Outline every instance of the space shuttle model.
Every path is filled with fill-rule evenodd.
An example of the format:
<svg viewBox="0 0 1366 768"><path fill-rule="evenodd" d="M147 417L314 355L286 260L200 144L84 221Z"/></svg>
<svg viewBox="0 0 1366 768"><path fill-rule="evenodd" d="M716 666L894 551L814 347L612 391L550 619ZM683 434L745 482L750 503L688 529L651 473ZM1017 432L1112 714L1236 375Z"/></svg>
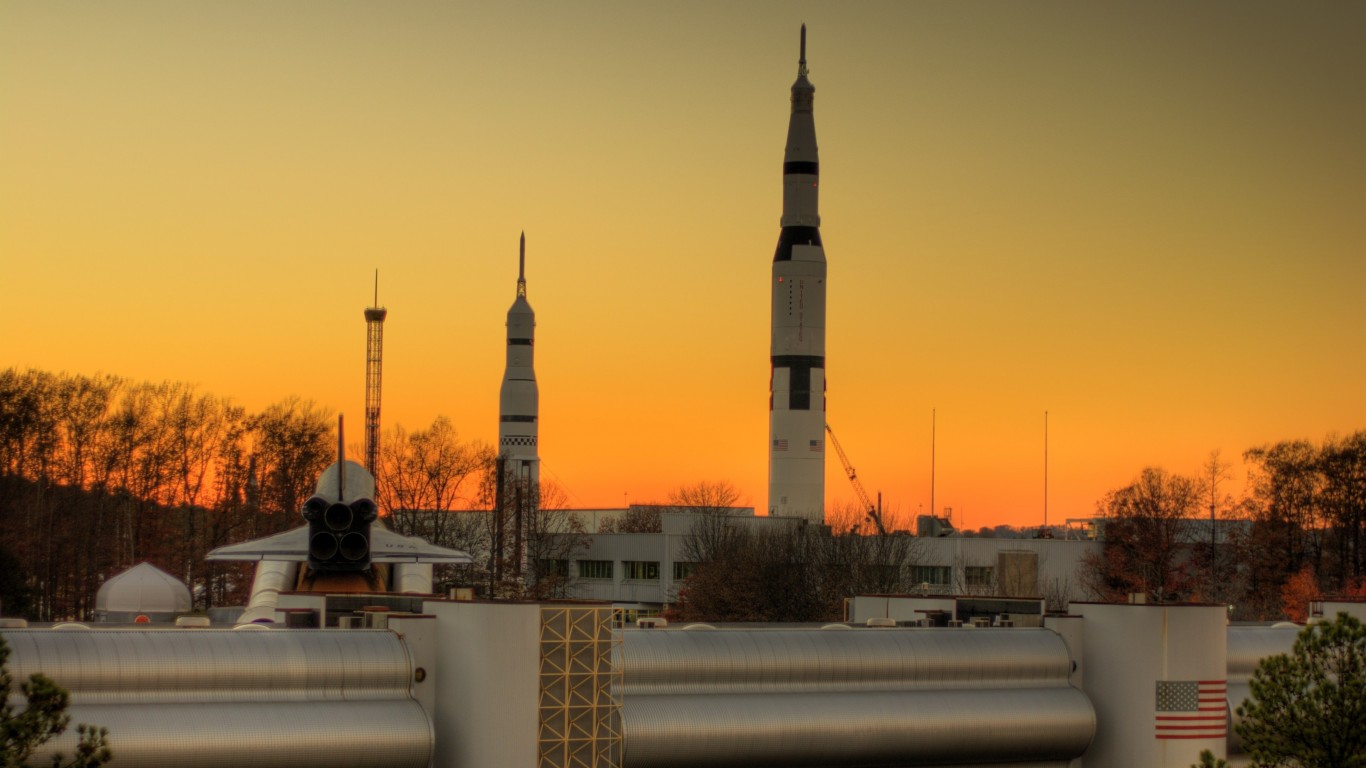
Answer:
<svg viewBox="0 0 1366 768"><path fill-rule="evenodd" d="M345 458L342 424L338 422L338 460L324 471L317 484L315 494L304 503L301 514L308 523L308 568L315 573L340 572L367 572L371 569L370 544L372 525L377 518L378 508L375 502L375 480L364 466Z"/></svg>
<svg viewBox="0 0 1366 768"><path fill-rule="evenodd" d="M807 78L806 27L802 25L798 76L791 89L791 108L783 166L783 202L780 236L774 257L772 275L771 376L769 454L769 515L801 517L818 524L823 523L824 503L826 262L819 230L818 198L819 170L813 111L814 87Z"/></svg>
<svg viewBox="0 0 1366 768"><path fill-rule="evenodd" d="M474 562L468 553L433 545L419 538L394 533L378 520L374 477L363 465L345 458L342 424L338 421L338 459L319 476L314 494L302 505L303 526L260 539L220 547L210 552L206 559L214 561L258 561L251 599L242 623L274 617L275 601L281 591L348 593L400 592L431 593L433 564L467 564Z"/></svg>

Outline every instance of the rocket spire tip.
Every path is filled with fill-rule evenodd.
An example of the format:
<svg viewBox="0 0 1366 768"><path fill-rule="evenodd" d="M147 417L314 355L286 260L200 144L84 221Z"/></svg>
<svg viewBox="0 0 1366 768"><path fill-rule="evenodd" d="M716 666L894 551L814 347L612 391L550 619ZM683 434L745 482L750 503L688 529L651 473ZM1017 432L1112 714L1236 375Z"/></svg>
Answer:
<svg viewBox="0 0 1366 768"><path fill-rule="evenodd" d="M521 233L519 248L519 275L517 287L517 295L524 297L526 294L525 265L525 231Z"/></svg>
<svg viewBox="0 0 1366 768"><path fill-rule="evenodd" d="M800 36L799 74L804 75L808 73L806 58L806 26L804 23L801 25Z"/></svg>

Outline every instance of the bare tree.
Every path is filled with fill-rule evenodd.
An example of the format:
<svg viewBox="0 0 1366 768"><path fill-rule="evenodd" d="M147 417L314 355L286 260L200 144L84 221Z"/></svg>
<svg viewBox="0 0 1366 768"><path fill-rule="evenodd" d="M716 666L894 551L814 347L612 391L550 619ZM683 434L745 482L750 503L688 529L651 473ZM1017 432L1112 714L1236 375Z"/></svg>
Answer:
<svg viewBox="0 0 1366 768"><path fill-rule="evenodd" d="M829 525L815 534L819 567L826 574L823 587L829 594L829 602L842 604L843 598L859 594L884 594L904 592L912 588L910 569L923 555L923 541L902 531L880 534L858 505L844 505L826 510L825 519Z"/></svg>
<svg viewBox="0 0 1366 768"><path fill-rule="evenodd" d="M1161 603L1190 598L1194 586L1187 549L1191 541L1190 520L1199 510L1201 495L1199 483L1191 478L1170 474L1160 468L1146 468L1131 484L1111 492L1098 504L1098 511L1105 520L1103 554L1085 557L1083 572L1087 588L1108 599L1120 599L1131 593L1144 593L1150 602Z"/></svg>
<svg viewBox="0 0 1366 768"><path fill-rule="evenodd" d="M1366 585L1366 504L1366 429L1340 439L1328 439L1320 451L1318 466L1323 482L1319 496L1324 520L1331 528L1331 566L1322 574L1334 589L1342 591Z"/></svg>
<svg viewBox="0 0 1366 768"><path fill-rule="evenodd" d="M689 534L683 544L683 555L687 561L695 563L711 562L735 546L739 535L733 517L735 504L739 498L739 491L728 481L701 481L691 485L682 486L670 493L666 511L690 513L696 515L691 525Z"/></svg>
<svg viewBox="0 0 1366 768"><path fill-rule="evenodd" d="M1223 604L1233 599L1236 593L1233 587L1236 568L1235 556L1226 536L1220 541L1220 520L1227 517L1228 511L1236 507L1232 497L1221 492L1221 485L1231 477L1230 465L1222 460L1221 453L1218 449L1212 451L1202 468L1201 483L1208 512L1209 528L1208 535L1194 545L1194 556L1199 564L1205 567L1197 569L1205 576L1197 596L1204 601Z"/></svg>
<svg viewBox="0 0 1366 768"><path fill-rule="evenodd" d="M529 488L525 477L516 477L515 468L508 467L504 483L505 504L491 504L492 511L485 521L490 541L485 577L489 594L497 597L535 600L572 597L575 580L569 570L571 560L588 545L588 534L580 520L567 509L567 494L555 482L543 480L534 488Z"/></svg>
<svg viewBox="0 0 1366 768"><path fill-rule="evenodd" d="M1317 470L1318 451L1308 441L1286 441L1248 450L1244 455L1254 466L1252 477L1254 498L1260 503L1259 515L1267 545L1279 548L1284 576L1300 571L1306 562L1312 562L1316 571L1320 570L1322 547L1322 520L1317 502L1322 479Z"/></svg>
<svg viewBox="0 0 1366 768"><path fill-rule="evenodd" d="M673 507L657 504L632 504L620 518L615 519L604 519L599 526L598 533L660 533L662 529L662 522L661 513L665 511L673 511Z"/></svg>
<svg viewBox="0 0 1366 768"><path fill-rule="evenodd" d="M401 425L386 429L380 443L378 471L383 481L377 481L377 501L392 529L405 535L417 536L439 546L454 546L467 543L458 540L468 535L467 517L450 513L473 508L480 500L483 478L492 459L492 449L483 443L461 441L448 419L439 415L428 429L407 433Z"/></svg>
<svg viewBox="0 0 1366 768"><path fill-rule="evenodd" d="M686 508L698 515L682 545L683 556L696 564L679 592L674 614L685 620L768 621L837 621L843 614L844 598L857 594L900 592L909 588L910 569L920 554L920 540L903 533L862 533L864 511L856 507L833 509L825 515L832 525L810 525L788 519L769 520L741 518L728 514L734 496L711 494L712 504ZM699 495L679 493L676 498L696 501Z"/></svg>
<svg viewBox="0 0 1366 768"><path fill-rule="evenodd" d="M171 554L179 567L175 572L182 575L196 601L207 607L208 589L200 589L199 568L208 549L204 534L208 524L208 510L203 503L206 483L212 489L210 477L233 426L229 420L231 410L227 404L209 395L197 395L191 386L176 388L164 426L169 434L174 482L169 492L183 535Z"/></svg>
<svg viewBox="0 0 1366 768"><path fill-rule="evenodd" d="M379 441L377 476L377 501L388 527L401 534L418 537L433 544L465 552L478 559L489 551L488 514L475 508L483 501L484 483L492 461L492 448L477 441L462 441L450 421L439 415L428 428L409 433L400 424L385 429ZM484 566L439 565L434 570L434 581L444 584L474 584L483 580Z"/></svg>
<svg viewBox="0 0 1366 768"><path fill-rule="evenodd" d="M569 569L569 562L588 546L589 539L581 521L567 510L567 495L557 483L542 480L540 485L537 504L527 525L526 544L528 566L523 596L529 599L566 598L573 596L574 581Z"/></svg>

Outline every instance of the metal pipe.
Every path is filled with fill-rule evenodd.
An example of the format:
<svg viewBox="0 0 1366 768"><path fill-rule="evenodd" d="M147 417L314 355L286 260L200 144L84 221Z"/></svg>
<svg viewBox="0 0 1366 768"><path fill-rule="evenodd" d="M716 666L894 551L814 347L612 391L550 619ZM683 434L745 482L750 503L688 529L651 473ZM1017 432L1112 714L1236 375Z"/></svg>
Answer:
<svg viewBox="0 0 1366 768"><path fill-rule="evenodd" d="M672 768L742 766L909 766L1026 761L1066 761L1083 755L1095 733L1096 717L1087 695L1070 687L1043 689L844 692L800 695L764 694L628 696L623 705L624 764L628 768Z"/></svg>
<svg viewBox="0 0 1366 768"><path fill-rule="evenodd" d="M896 631L817 632L806 630L761 630L690 632L672 630L626 631L622 644L624 695L687 693L823 692L960 688L1066 687L1073 665L1062 637L1047 629L968 631L957 629L919 629Z"/></svg>
<svg viewBox="0 0 1366 768"><path fill-rule="evenodd" d="M387 631L296 630L272 632L235 632L231 630L161 631L107 630L6 630L2 632L12 651L8 669L17 680L40 671L70 692L73 705L116 703L342 701L406 699L410 696L411 666L407 650L399 636Z"/></svg>
<svg viewBox="0 0 1366 768"><path fill-rule="evenodd" d="M29 765L50 765L56 752L69 756L75 752L77 722L107 727L116 765L126 768L237 768L241 766L278 766L282 768L427 768L433 752L433 731L424 709L414 700L399 701L313 701L306 704L278 702L139 704L82 704L69 707L73 725L65 734L47 743L31 757Z"/></svg>

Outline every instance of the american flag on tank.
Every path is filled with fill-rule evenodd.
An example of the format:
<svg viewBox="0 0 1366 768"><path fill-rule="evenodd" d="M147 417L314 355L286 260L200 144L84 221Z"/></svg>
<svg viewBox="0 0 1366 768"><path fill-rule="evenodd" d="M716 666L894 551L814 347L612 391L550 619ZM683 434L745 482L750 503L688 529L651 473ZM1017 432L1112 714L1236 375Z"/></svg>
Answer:
<svg viewBox="0 0 1366 768"><path fill-rule="evenodd" d="M809 450L815 452L823 452L823 445L822 441L818 440L809 440Z"/></svg>
<svg viewBox="0 0 1366 768"><path fill-rule="evenodd" d="M1160 681L1156 683L1155 735L1157 739L1196 739L1225 738L1227 734L1227 686L1224 680L1202 681Z"/></svg>
<svg viewBox="0 0 1366 768"><path fill-rule="evenodd" d="M788 439L773 439L773 450L778 451L786 451L788 448Z"/></svg>

